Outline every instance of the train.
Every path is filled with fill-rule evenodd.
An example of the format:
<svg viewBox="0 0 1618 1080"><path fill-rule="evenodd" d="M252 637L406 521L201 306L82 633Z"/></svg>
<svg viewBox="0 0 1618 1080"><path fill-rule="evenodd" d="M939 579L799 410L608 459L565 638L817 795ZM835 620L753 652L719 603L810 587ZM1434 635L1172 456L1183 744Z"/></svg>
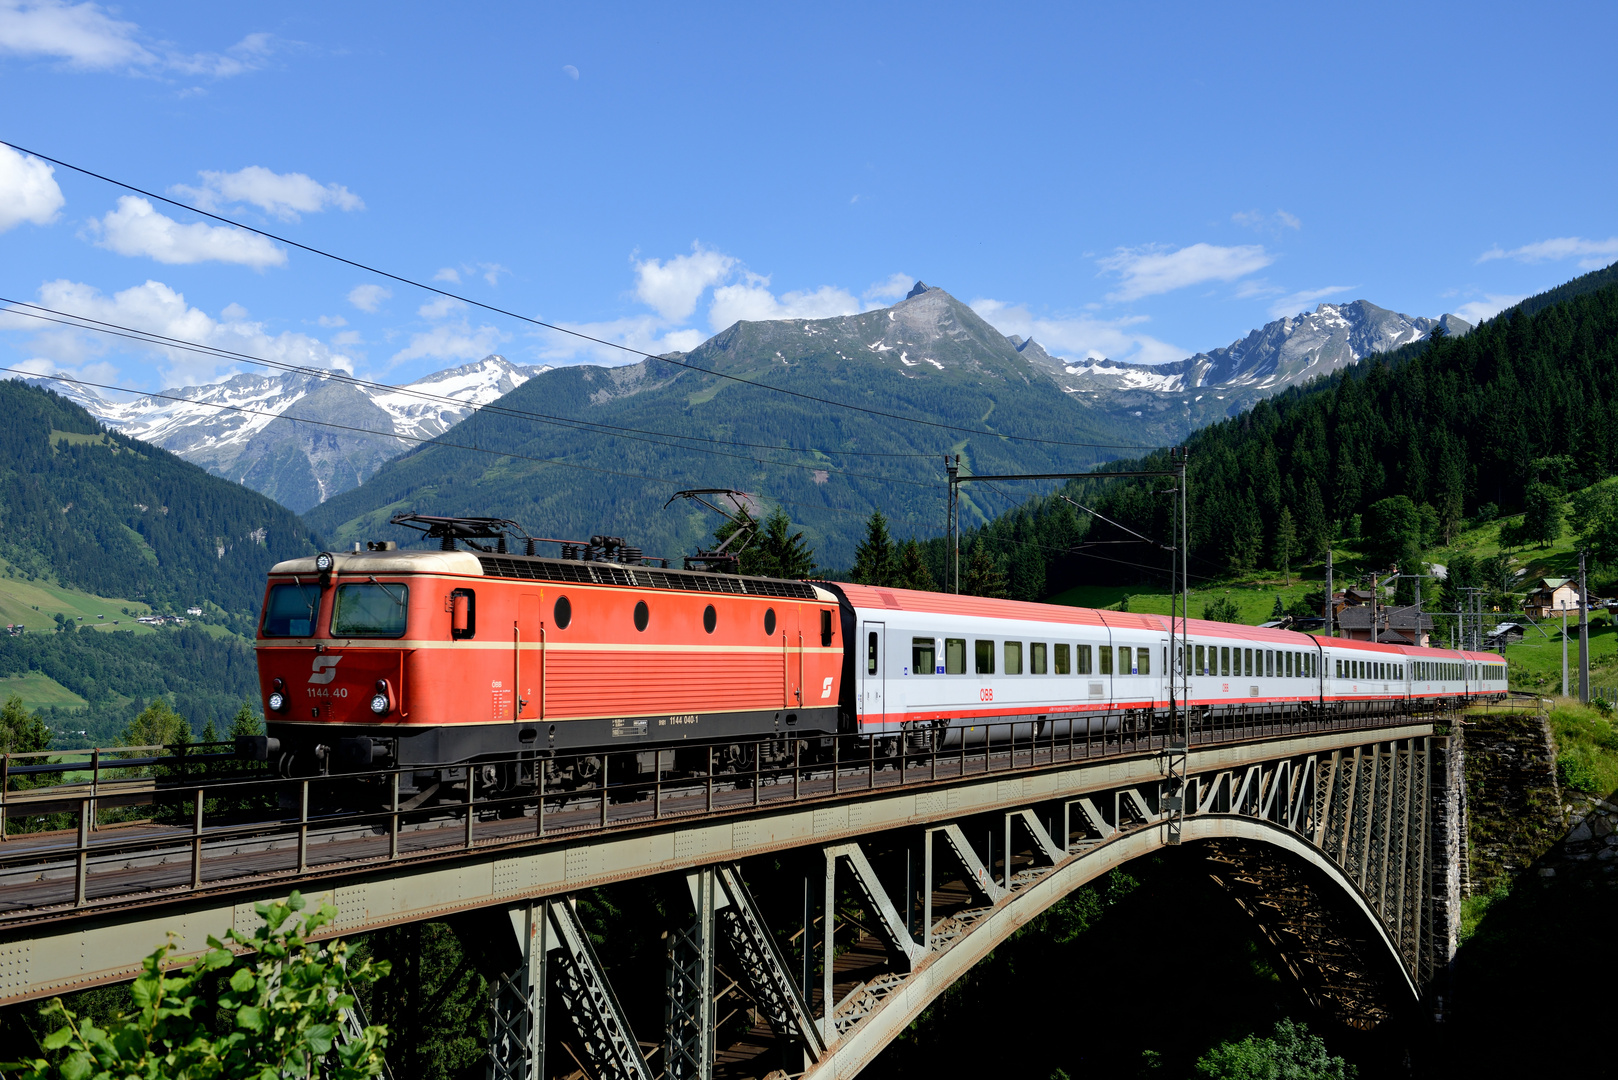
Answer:
<svg viewBox="0 0 1618 1080"><path fill-rule="evenodd" d="M824 581L798 581L653 565L636 551L570 543L559 558L506 551L507 543L458 542L446 525L439 550L401 550L387 541L280 562L269 571L256 644L266 734L239 739L237 750L290 776L397 769L408 792L458 780L475 767L485 794L549 783L551 790L591 785L607 756L628 772L619 779L718 773L782 762L850 738L875 757L1028 738L1069 738L1155 721L1180 707L1198 724L1217 724L1237 715L1324 716L1416 711L1505 696L1507 669L1497 654L1323 637L1277 629L1191 619L1183 624L1155 615Z"/></svg>

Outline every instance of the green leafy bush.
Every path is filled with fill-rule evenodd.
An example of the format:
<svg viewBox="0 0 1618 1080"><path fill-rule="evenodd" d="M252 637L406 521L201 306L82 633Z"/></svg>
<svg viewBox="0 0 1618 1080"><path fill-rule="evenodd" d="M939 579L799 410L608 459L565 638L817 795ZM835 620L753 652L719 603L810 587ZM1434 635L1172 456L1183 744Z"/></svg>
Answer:
<svg viewBox="0 0 1618 1080"><path fill-rule="evenodd" d="M382 1075L386 1028L369 1026L355 1038L341 1041L343 1010L354 1007L350 986L371 984L390 971L387 961L349 964L346 945L341 940L325 947L308 941L307 935L336 918L336 908L326 904L305 919L294 918L306 905L300 893L293 892L286 901L256 905L265 922L250 938L231 928L225 941L209 936L210 950L171 977L163 969L174 946L172 939L147 957L131 989L135 1012L118 1016L103 1029L81 1019L56 998L43 1014L60 1016L64 1024L44 1039L43 1048L59 1057L0 1066L23 1080L280 1080L321 1076L337 1080L357 1080ZM230 1030L220 1036L210 1030L205 1019L218 1010L230 1016ZM207 989L220 985L214 974L228 974L224 993L209 1001ZM253 957L237 959L231 947L252 949Z"/></svg>
<svg viewBox="0 0 1618 1080"><path fill-rule="evenodd" d="M1272 1035L1268 1037L1249 1036L1239 1041L1221 1043L1196 1062L1196 1076L1226 1080L1352 1080L1357 1074L1355 1067L1341 1058L1329 1054L1323 1038L1309 1034L1306 1025L1286 1018L1277 1023Z"/></svg>

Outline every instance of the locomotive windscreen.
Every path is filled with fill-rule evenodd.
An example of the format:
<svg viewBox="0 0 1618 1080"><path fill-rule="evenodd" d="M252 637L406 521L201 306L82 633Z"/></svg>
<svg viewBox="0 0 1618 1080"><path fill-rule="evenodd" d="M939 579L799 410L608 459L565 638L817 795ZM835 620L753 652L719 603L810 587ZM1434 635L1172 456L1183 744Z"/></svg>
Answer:
<svg viewBox="0 0 1618 1080"><path fill-rule="evenodd" d="M318 589L308 586L282 584L271 586L265 611L262 634L266 637L308 637L312 635L314 618L319 602Z"/></svg>
<svg viewBox="0 0 1618 1080"><path fill-rule="evenodd" d="M348 584L338 588L332 615L332 634L336 637L402 637L406 629L408 587L402 584Z"/></svg>

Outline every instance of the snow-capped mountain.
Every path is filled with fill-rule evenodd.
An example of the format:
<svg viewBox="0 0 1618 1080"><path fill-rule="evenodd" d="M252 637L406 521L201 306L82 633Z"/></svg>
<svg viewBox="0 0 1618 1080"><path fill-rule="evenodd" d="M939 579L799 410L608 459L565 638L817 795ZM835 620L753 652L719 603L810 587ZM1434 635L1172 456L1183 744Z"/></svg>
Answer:
<svg viewBox="0 0 1618 1080"><path fill-rule="evenodd" d="M122 402L104 399L89 388L54 382L49 386L75 400L110 428L160 446L217 474L244 484L301 513L340 492L355 487L388 460L451 427L476 409L509 392L549 367L518 365L497 354L478 361L435 373L398 388L375 388L304 372L243 373L216 384L176 388Z"/></svg>
<svg viewBox="0 0 1618 1080"><path fill-rule="evenodd" d="M1313 311L1273 321L1227 346L1158 366L1122 363L1106 359L1072 362L1050 357L1035 342L1012 338L1019 350L1069 392L1110 411L1134 414L1183 410L1188 430L1241 411L1262 397L1426 337L1440 324L1451 335L1465 334L1472 326L1451 314L1437 319L1404 315L1360 300L1343 304L1321 304Z"/></svg>

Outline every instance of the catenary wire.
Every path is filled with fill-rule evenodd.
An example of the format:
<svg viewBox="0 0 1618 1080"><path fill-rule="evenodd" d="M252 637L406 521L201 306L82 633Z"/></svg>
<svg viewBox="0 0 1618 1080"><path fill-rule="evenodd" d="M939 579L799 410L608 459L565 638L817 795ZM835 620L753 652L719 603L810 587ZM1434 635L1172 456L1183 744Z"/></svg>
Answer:
<svg viewBox="0 0 1618 1080"><path fill-rule="evenodd" d="M1151 450L1161 448L1142 444L1113 444L1051 439L1015 435L902 415L796 391L717 371L666 356L660 356L492 305L305 244L178 201L137 186L1 139L1 145L72 171L295 248L363 271L500 315L649 360L656 360L719 378L757 387L815 403L914 424L1023 442L1102 449Z"/></svg>
<svg viewBox="0 0 1618 1080"><path fill-rule="evenodd" d="M346 376L330 376L318 370L266 360L183 339L171 338L96 320L72 321L82 317L65 313L59 318L38 313L51 310L25 304L38 310L32 311L11 308L8 313L103 334L224 359L234 359L307 374L349 384L392 390L405 389ZM709 448L683 445L625 433L630 429L615 429L604 432L594 430L590 423L523 412L496 406L470 406L474 412L490 409L498 414L509 415L537 423L586 433L599 434L676 449L753 462L762 465L797 469L920 487L934 486L923 482L852 472L827 466L774 461L753 455L732 454ZM208 403L169 395L147 394L151 396L200 404ZM421 396L466 407L454 399L417 393ZM390 432L372 432L381 437L406 438ZM0 303L17 303L0 296ZM683 438L657 432L665 438Z"/></svg>
<svg viewBox="0 0 1618 1080"><path fill-rule="evenodd" d="M445 442L441 437L425 438L388 433L325 421L297 418L286 418L293 422L373 435L382 435L424 445L437 445L499 457L503 457L664 484L677 487L682 481L579 464L558 459L544 458L465 444ZM150 393L110 384L105 384L63 375L47 375L18 368L0 367L0 371L37 379L43 379L127 393L139 394L229 411L281 418L281 414L240 406L201 401L163 393ZM864 512L782 498L774 495L760 496L781 504L863 517L868 516Z"/></svg>

